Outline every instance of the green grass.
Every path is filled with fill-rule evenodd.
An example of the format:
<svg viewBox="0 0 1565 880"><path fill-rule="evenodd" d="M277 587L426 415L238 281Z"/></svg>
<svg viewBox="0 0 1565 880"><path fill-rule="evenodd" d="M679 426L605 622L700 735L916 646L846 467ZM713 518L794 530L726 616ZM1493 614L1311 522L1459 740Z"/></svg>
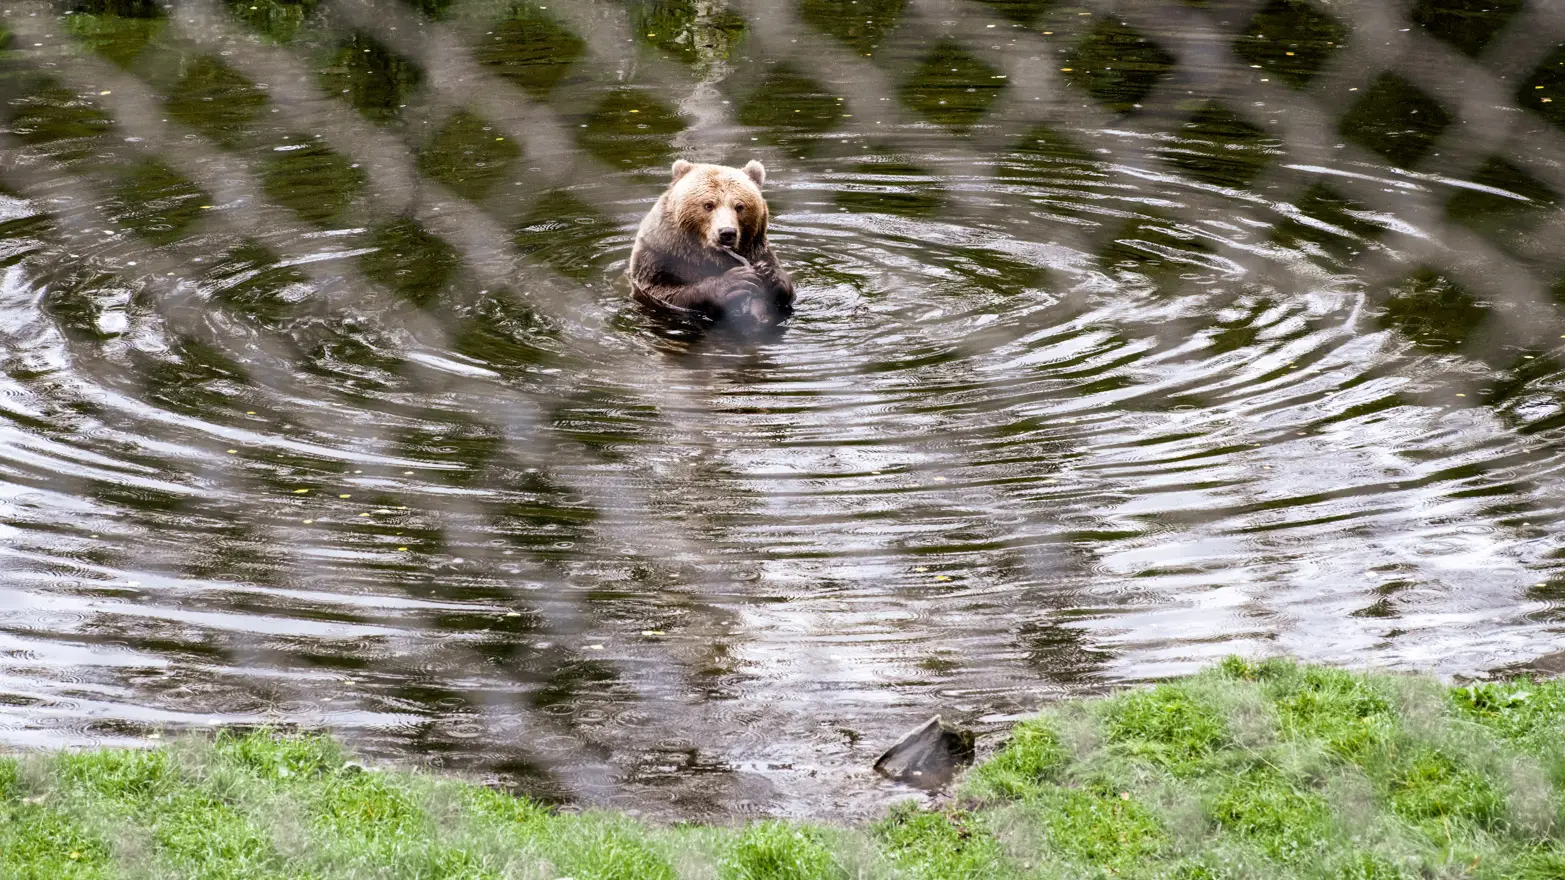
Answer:
<svg viewBox="0 0 1565 880"><path fill-rule="evenodd" d="M963 778L949 803L904 802L878 821L857 827L771 821L726 826L652 825L610 812L563 813L468 782L396 770L365 768L329 737L264 731L180 740L155 748L0 757L0 879L69 878L528 878L532 880L781 880L1093 878L1393 880L1397 878L1565 879L1565 683L1521 681L1451 688L1423 679L1232 659L1197 676L1104 697L1056 704L1014 729L1007 744Z"/></svg>

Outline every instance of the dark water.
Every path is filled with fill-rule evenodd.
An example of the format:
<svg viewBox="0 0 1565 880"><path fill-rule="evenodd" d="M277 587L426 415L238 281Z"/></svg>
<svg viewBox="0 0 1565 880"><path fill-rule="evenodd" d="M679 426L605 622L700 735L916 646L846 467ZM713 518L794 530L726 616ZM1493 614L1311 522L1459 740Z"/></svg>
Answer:
<svg viewBox="0 0 1565 880"><path fill-rule="evenodd" d="M1542 3L1317 4L1299 1L1086 5L1040 0L342 2L89 2L6 6L0 230L0 741L27 748L138 741L159 730L268 723L329 727L380 756L482 773L531 793L688 817L765 812L843 817L877 809L894 790L866 770L894 736L936 711L991 733L1042 699L1187 671L1227 653L1288 653L1331 663L1475 674L1554 651L1565 603L1561 565L1564 291L1565 17ZM768 163L774 244L801 286L800 311L782 339L761 344L667 337L629 306L622 276L634 227L677 157Z"/></svg>

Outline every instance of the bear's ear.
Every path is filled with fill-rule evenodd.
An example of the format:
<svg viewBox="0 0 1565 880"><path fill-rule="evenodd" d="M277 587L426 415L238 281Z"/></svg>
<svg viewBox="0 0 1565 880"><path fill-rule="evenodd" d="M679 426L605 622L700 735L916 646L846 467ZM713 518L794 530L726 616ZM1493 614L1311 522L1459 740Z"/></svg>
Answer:
<svg viewBox="0 0 1565 880"><path fill-rule="evenodd" d="M672 181L678 181L690 171L694 166L691 162L681 159L674 162L672 168Z"/></svg>
<svg viewBox="0 0 1565 880"><path fill-rule="evenodd" d="M751 160L742 169L747 176L759 187L764 186L765 176L765 170L763 165L757 160Z"/></svg>

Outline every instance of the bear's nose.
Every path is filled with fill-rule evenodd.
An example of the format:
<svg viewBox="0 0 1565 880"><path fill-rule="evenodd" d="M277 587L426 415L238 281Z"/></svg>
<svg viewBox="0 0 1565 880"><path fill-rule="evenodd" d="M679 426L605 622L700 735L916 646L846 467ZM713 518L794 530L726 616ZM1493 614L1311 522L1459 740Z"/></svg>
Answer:
<svg viewBox="0 0 1565 880"><path fill-rule="evenodd" d="M721 245L729 246L736 243L738 235L737 229L733 227L725 227L718 230L718 239Z"/></svg>

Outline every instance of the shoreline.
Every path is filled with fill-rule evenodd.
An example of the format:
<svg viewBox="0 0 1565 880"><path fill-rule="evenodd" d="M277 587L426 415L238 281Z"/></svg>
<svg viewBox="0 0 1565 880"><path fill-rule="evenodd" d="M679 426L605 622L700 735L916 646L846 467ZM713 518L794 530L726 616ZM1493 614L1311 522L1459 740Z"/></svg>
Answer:
<svg viewBox="0 0 1565 880"><path fill-rule="evenodd" d="M0 757L0 878L447 878L812 880L816 878L1273 878L1565 878L1565 682L1516 680L1449 687L1426 678L1231 658L1194 676L1051 705L1014 728L1008 741L959 780L942 803L901 802L876 821L849 826L787 821L655 825L610 811L561 812L466 780L363 765L329 735L262 732L179 738L150 749L109 749Z"/></svg>

